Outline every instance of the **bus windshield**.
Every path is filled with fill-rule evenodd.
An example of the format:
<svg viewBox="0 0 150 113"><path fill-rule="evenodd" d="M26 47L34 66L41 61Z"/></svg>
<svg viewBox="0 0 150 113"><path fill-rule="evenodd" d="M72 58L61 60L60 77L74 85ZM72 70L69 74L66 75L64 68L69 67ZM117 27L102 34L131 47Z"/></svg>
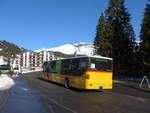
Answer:
<svg viewBox="0 0 150 113"><path fill-rule="evenodd" d="M90 70L101 71L112 72L112 60L99 58L91 58L90 61Z"/></svg>

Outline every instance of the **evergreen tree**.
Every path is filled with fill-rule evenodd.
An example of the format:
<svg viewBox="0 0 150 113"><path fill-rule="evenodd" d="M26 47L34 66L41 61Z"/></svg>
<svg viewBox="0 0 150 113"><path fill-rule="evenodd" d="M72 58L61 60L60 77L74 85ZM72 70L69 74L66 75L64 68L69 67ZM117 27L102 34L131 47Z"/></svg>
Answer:
<svg viewBox="0 0 150 113"><path fill-rule="evenodd" d="M103 14L104 13L102 13L99 20L97 27L95 41L94 39L95 50L96 54L108 57L110 57L110 53L111 55L110 50L111 44L110 44L108 39L107 38L107 31L106 27L107 29L107 24L105 20L105 18Z"/></svg>
<svg viewBox="0 0 150 113"><path fill-rule="evenodd" d="M149 1L149 2L146 6L144 16L143 22L141 26L141 46L143 55L143 59L144 69L145 74L148 74L150 71L150 0Z"/></svg>
<svg viewBox="0 0 150 113"><path fill-rule="evenodd" d="M134 75L138 76L142 76L143 74L143 63L142 65L143 62L142 57L141 46L140 48L141 42L136 42L134 46L134 61L133 59L134 66L132 70L134 71ZM137 70L138 70L138 71L137 72Z"/></svg>
<svg viewBox="0 0 150 113"><path fill-rule="evenodd" d="M5 41L0 41L0 47L2 50L0 52L0 56L3 56L7 58L14 58L16 55L17 54L27 51L27 50L18 46L14 44L4 40Z"/></svg>
<svg viewBox="0 0 150 113"><path fill-rule="evenodd" d="M105 13L106 13L106 19L109 25L110 32L109 33L111 34L108 34L108 38L111 42L112 48L112 55L114 63L114 75L129 75L130 70L131 72L133 61L132 63L133 55L133 50L135 38L133 37L135 37L132 25L130 23L130 15L124 5L125 0L110 0L110 2L108 8Z"/></svg>

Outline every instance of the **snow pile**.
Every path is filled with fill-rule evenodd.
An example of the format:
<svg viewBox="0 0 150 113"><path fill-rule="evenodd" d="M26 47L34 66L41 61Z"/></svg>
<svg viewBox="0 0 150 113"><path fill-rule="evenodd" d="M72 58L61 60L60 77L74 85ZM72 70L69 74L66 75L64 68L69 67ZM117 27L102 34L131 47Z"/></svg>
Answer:
<svg viewBox="0 0 150 113"><path fill-rule="evenodd" d="M14 79L12 79L5 74L2 74L0 77L0 90L3 90L8 89L14 85L16 83L12 80Z"/></svg>

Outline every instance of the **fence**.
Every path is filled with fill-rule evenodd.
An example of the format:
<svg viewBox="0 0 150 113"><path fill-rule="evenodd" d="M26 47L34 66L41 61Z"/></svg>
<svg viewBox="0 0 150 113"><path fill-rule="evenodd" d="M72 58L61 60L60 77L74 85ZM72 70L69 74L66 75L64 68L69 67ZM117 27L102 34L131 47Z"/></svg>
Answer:
<svg viewBox="0 0 150 113"><path fill-rule="evenodd" d="M144 80L150 89L150 76L144 76L140 84L140 86L141 88L144 82Z"/></svg>

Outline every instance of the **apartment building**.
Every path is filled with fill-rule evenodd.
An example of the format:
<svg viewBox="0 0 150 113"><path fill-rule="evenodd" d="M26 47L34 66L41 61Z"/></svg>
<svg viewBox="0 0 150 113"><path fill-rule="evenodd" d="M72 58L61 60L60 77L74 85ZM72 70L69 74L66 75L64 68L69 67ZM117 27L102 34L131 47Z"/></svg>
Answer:
<svg viewBox="0 0 150 113"><path fill-rule="evenodd" d="M16 55L16 57L13 61L12 63L13 67L41 67L45 61L47 61L54 60L55 58L53 53L49 51L43 51L45 50L38 52L28 51L21 54Z"/></svg>

